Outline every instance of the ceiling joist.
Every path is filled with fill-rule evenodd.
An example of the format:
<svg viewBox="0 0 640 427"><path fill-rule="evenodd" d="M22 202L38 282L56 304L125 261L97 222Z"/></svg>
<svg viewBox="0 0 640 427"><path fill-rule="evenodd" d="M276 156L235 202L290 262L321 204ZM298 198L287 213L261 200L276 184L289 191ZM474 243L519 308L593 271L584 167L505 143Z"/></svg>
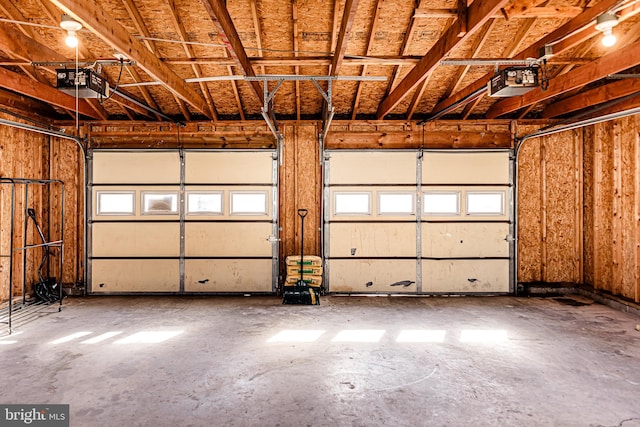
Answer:
<svg viewBox="0 0 640 427"><path fill-rule="evenodd" d="M395 108L411 90L415 89L418 84L426 78L427 74L431 72L441 59L457 46L462 43L490 19L490 17L506 4L507 0L489 0L485 2L479 1L474 1L468 9L467 30L464 36L458 37L463 27L459 20L455 21L422 59L381 103L378 109L377 114L378 119L381 119Z"/></svg>
<svg viewBox="0 0 640 427"><path fill-rule="evenodd" d="M190 87L172 70L149 51L143 43L133 36L119 23L101 8L96 7L94 2L86 0L51 0L55 5L81 23L114 49L125 54L130 59L136 61L138 65L153 78L163 83L165 87L206 116L212 118L205 100L195 90Z"/></svg>

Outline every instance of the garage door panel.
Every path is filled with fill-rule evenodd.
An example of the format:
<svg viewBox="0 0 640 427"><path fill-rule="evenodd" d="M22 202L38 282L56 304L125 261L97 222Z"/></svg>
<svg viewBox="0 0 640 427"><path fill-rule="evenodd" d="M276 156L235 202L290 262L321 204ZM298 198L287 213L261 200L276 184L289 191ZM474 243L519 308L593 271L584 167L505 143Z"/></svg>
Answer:
<svg viewBox="0 0 640 427"><path fill-rule="evenodd" d="M93 223L92 228L92 257L136 257L143 256L150 257L154 256L161 257L173 256L178 257L180 253L180 225L176 223L150 223L133 222L129 223Z"/></svg>
<svg viewBox="0 0 640 427"><path fill-rule="evenodd" d="M422 170L423 184L506 184L510 183L509 160L509 153L505 151L490 153L460 153L444 152L440 153L428 152L424 154Z"/></svg>
<svg viewBox="0 0 640 427"><path fill-rule="evenodd" d="M416 293L416 260L331 260L329 277L330 281L329 291L334 292L363 293L377 292L394 293ZM410 281L415 282L409 286L389 286L402 281Z"/></svg>
<svg viewBox="0 0 640 427"><path fill-rule="evenodd" d="M91 276L93 293L126 292L178 292L180 288L179 260L120 260L109 260L92 260Z"/></svg>
<svg viewBox="0 0 640 427"><path fill-rule="evenodd" d="M422 286L423 292L466 293L509 293L509 259L503 260L422 260Z"/></svg>
<svg viewBox="0 0 640 427"><path fill-rule="evenodd" d="M114 184L123 183L129 184L136 183L169 183L180 182L180 161L178 152L93 152L93 183L110 183Z"/></svg>
<svg viewBox="0 0 640 427"><path fill-rule="evenodd" d="M186 259L185 264L185 292L272 292L272 259L200 260Z"/></svg>
<svg viewBox="0 0 640 427"><path fill-rule="evenodd" d="M416 257L416 223L350 223L332 223L330 229L331 253L333 257L408 257Z"/></svg>
<svg viewBox="0 0 640 427"><path fill-rule="evenodd" d="M391 155L387 152L332 152L330 162L331 166L330 179L330 184L416 184L416 152L410 152L400 153L396 152Z"/></svg>
<svg viewBox="0 0 640 427"><path fill-rule="evenodd" d="M209 256L213 257L220 256L263 256L270 257L272 253L272 244L268 240L272 230L272 223L239 222L235 223L208 223L186 222L185 227L185 256Z"/></svg>
<svg viewBox="0 0 640 427"><path fill-rule="evenodd" d="M235 184L250 183L273 183L273 154L269 152L245 152L241 153L235 152L187 152L185 154L185 179L187 184L198 183Z"/></svg>
<svg viewBox="0 0 640 427"><path fill-rule="evenodd" d="M509 232L509 223L422 223L422 257L445 258L468 257L509 257L509 243L507 239Z"/></svg>

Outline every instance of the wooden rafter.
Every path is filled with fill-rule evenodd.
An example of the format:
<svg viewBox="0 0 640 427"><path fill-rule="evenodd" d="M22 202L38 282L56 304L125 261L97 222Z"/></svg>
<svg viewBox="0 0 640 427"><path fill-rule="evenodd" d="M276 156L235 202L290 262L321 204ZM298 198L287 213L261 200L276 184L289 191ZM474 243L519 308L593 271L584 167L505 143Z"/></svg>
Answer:
<svg viewBox="0 0 640 427"><path fill-rule="evenodd" d="M170 16L179 38L183 42L189 42L187 33L181 20L175 4L175 0L166 0L170 12ZM219 120L212 96L205 82L199 82L200 89L203 94L208 106L210 112L210 116L215 120ZM190 44L182 44L185 54L189 58L194 58L195 54ZM196 78L203 77L202 68L197 64L190 64Z"/></svg>
<svg viewBox="0 0 640 427"><path fill-rule="evenodd" d="M516 110L553 97L603 78L610 74L616 73L640 64L640 41L606 55L590 63L574 69L570 74L565 74L550 81L548 88L544 91L538 88L531 91L519 97L507 98L493 105L487 112L487 118L495 118Z"/></svg>
<svg viewBox="0 0 640 427"><path fill-rule="evenodd" d="M46 102L69 111L76 111L76 98L66 94L50 86L34 81L28 77L21 75L0 67L0 87ZM82 100L78 100L77 111L83 115L98 119L103 119L87 103Z"/></svg>
<svg viewBox="0 0 640 427"><path fill-rule="evenodd" d="M195 91L190 87L166 65L164 64L144 46L142 42L132 36L124 27L108 14L104 9L95 7L95 3L85 0L51 0L55 5L81 23L101 38L113 48L121 52L125 52L129 58L135 61L147 73L196 109L211 118L205 100Z"/></svg>
<svg viewBox="0 0 640 427"><path fill-rule="evenodd" d="M145 38L143 42L150 52L155 53L157 52L157 47L152 39L151 34L144 22L142 16L132 0L122 0L123 4L134 24L138 33L142 34ZM156 110L161 111L148 89L144 87L140 87L140 91L147 104ZM190 114L183 100L178 97L175 93L171 92L178 106L186 120L190 120ZM127 70L131 78L136 82L144 81L134 68L129 67ZM156 115L157 119L161 119L160 115Z"/></svg>
<svg viewBox="0 0 640 427"><path fill-rule="evenodd" d="M0 49L12 52L15 56L30 62L45 62L66 61L67 58L23 33L8 31L6 26L0 26ZM97 107L90 105L85 99L80 99L79 104L84 108L90 108L102 119L107 119L108 115L104 109L97 103ZM68 111L72 114L75 110L75 103L73 108ZM39 83L43 85L52 86L47 83Z"/></svg>
<svg viewBox="0 0 640 427"><path fill-rule="evenodd" d="M417 64L422 57L420 56L406 56L389 55L385 56L358 56L352 57L346 56L343 61L343 65L355 66L408 66ZM266 58L256 57L250 57L251 63L257 67L274 66L329 66L331 62L331 57L311 56L287 57L270 57ZM180 58L173 57L161 59L165 64L183 65L190 65L194 63L202 65L216 65L223 66L234 65L233 60L227 57L220 56L216 57ZM563 65L568 64L581 65L591 61L586 58L569 57L555 58L548 59L549 64ZM0 61L0 64L15 65L16 61ZM479 60L495 61L498 58L474 58ZM453 58L449 57L448 60L469 60L473 58Z"/></svg>
<svg viewBox="0 0 640 427"><path fill-rule="evenodd" d="M572 18L581 13L583 8L575 6L540 6L520 11L516 11L509 19L544 18ZM414 18L455 18L459 15L457 9L443 9L417 8L414 13ZM495 19L505 19L504 14L497 13L491 17Z"/></svg>
<svg viewBox="0 0 640 427"><path fill-rule="evenodd" d="M348 42L350 37L351 29L356 13L359 2L359 0L346 0L346 1L337 42L334 52L330 72L330 76L338 76L346 50Z"/></svg>
<svg viewBox="0 0 640 427"><path fill-rule="evenodd" d="M496 19L491 19L486 22L480 31L478 36L474 41L471 47L471 58L477 58L480 52L487 40L490 33L496 24ZM443 95L444 99L454 93L460 83L470 68L470 65L465 65L458 68L449 86Z"/></svg>
<svg viewBox="0 0 640 427"><path fill-rule="evenodd" d="M431 72L418 86L414 92L413 96L408 109L407 116L407 120L411 120L423 96L425 90L432 75Z"/></svg>
<svg viewBox="0 0 640 427"><path fill-rule="evenodd" d="M530 57L538 57L540 48L546 45L578 32L591 25L600 14L609 10L617 4L618 0L603 0L603 1L588 9L538 41L521 51L512 58L517 59L522 59ZM495 75L491 72L485 75L453 95L439 102L432 111L432 114L436 114L448 108L466 98L471 94L485 87L490 79ZM559 49L558 43L554 47L554 52L557 54L563 53ZM562 49L567 49L571 47L565 45Z"/></svg>
<svg viewBox="0 0 640 427"><path fill-rule="evenodd" d="M250 62L231 18L226 7L224 0L202 0L205 8L221 36L224 43L239 69L245 76L254 77L255 73ZM248 84L261 106L263 102L263 94L262 89L257 81L252 81Z"/></svg>
<svg viewBox="0 0 640 427"><path fill-rule="evenodd" d="M251 8L252 18L254 26L254 30L256 35L256 44L258 57L260 58L263 56L262 43L262 30L258 13L257 0L251 0ZM265 74L265 65L259 65L261 74ZM250 57L250 62L253 63L253 61Z"/></svg>
<svg viewBox="0 0 640 427"><path fill-rule="evenodd" d="M369 33L365 56L368 56L372 54L373 43L375 36L380 14L382 9L382 0L376 0L374 6L375 10L373 18L369 29ZM353 104L352 111L352 120L356 119L357 113L363 85L361 81L357 81L356 93ZM360 74L362 76L366 76L368 67L365 63Z"/></svg>
<svg viewBox="0 0 640 427"><path fill-rule="evenodd" d="M399 52L400 56L406 56L410 42L413 36L416 23L416 19L415 15L411 17L408 28L404 35L402 44ZM393 69L391 74L391 78L385 92L385 97L392 92L395 87L397 79L400 74L401 66L404 64L397 64ZM416 8L420 7L422 0L416 0L416 5L415 3Z"/></svg>
<svg viewBox="0 0 640 427"><path fill-rule="evenodd" d="M56 112L47 104L39 100L36 100L29 97L2 90L0 90L0 105L5 108L9 108L21 111L23 114L30 115L34 114L41 117L46 117Z"/></svg>
<svg viewBox="0 0 640 427"><path fill-rule="evenodd" d="M485 2L473 2L468 9L467 31L464 36L458 37L462 28L462 24L457 20L449 27L441 37L423 58L405 77L397 86L381 103L378 109L377 116L380 119L390 112L412 90L436 67L439 61L453 49L465 41L489 19L498 10L505 4L507 0L489 0Z"/></svg>

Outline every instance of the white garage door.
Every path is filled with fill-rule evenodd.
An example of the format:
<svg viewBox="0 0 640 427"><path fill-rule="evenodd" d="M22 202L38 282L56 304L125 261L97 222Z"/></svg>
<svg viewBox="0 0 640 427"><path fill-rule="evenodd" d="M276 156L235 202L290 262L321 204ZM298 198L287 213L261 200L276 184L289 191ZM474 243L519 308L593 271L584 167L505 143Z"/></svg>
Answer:
<svg viewBox="0 0 640 427"><path fill-rule="evenodd" d="M481 152L477 151L344 151L334 150L326 152L324 204L324 247L327 287L330 292L345 293L474 294L511 292L512 261L511 176L510 155L508 151Z"/></svg>
<svg viewBox="0 0 640 427"><path fill-rule="evenodd" d="M277 278L277 220L277 168L274 151L199 151L195 150L157 151L107 151L93 150L91 165L91 213L89 227L89 288L91 293L199 293L274 292Z"/></svg>

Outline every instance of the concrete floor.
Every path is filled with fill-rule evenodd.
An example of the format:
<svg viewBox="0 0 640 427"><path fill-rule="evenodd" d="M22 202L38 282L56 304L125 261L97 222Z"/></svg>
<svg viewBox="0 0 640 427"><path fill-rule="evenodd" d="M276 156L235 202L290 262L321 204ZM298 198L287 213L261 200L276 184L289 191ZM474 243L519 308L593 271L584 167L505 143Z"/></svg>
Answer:
<svg viewBox="0 0 640 427"><path fill-rule="evenodd" d="M62 313L54 312L18 326L14 335L0 332L0 403L70 403L72 426L523 426L640 426L640 333L635 329L640 319L577 296L568 296L566 300L510 297L455 298L323 297L321 306L283 306L276 297L92 297L66 300Z"/></svg>

